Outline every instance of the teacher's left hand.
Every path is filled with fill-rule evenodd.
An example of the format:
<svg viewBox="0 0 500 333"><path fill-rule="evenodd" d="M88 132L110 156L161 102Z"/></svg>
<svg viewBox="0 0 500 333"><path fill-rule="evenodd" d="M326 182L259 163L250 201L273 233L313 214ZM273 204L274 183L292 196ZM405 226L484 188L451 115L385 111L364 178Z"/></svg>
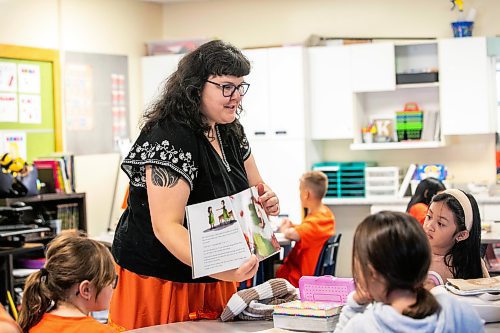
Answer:
<svg viewBox="0 0 500 333"><path fill-rule="evenodd" d="M259 183L257 186L259 197L259 201L265 210L267 214L272 216L276 216L280 213L279 201L275 193L265 184Z"/></svg>

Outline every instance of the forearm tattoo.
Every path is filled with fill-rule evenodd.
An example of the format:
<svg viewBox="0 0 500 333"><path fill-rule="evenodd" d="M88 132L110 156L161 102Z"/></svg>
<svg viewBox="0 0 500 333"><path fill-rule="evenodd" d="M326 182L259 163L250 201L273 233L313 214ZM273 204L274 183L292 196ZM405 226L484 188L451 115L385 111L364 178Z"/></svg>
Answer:
<svg viewBox="0 0 500 333"><path fill-rule="evenodd" d="M179 178L179 174L174 171L167 168L162 167L153 165L151 169L151 180L154 186L167 187L173 188L178 182Z"/></svg>

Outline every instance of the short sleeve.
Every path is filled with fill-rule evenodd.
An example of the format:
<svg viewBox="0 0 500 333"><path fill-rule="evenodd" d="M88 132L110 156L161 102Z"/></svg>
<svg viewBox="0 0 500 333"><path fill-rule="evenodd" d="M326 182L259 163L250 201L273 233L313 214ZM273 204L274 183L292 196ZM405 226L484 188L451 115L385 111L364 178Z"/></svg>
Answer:
<svg viewBox="0 0 500 333"><path fill-rule="evenodd" d="M321 234L321 231L317 223L312 222L305 219L302 223L294 227L295 231L299 234L303 249L310 245L314 245L318 238Z"/></svg>
<svg viewBox="0 0 500 333"><path fill-rule="evenodd" d="M250 145L247 138L245 134L243 132L243 137L239 144L240 151L243 158L243 161L245 161L249 158L251 154L251 150Z"/></svg>
<svg viewBox="0 0 500 333"><path fill-rule="evenodd" d="M192 191L195 178L197 177L199 166L197 136L190 130L181 126L166 126L164 127L156 126L147 133L143 132L139 137L122 163L121 168L126 173L130 180L131 186L146 187L146 180L145 169L146 165L154 165L166 167L176 172L188 182Z"/></svg>

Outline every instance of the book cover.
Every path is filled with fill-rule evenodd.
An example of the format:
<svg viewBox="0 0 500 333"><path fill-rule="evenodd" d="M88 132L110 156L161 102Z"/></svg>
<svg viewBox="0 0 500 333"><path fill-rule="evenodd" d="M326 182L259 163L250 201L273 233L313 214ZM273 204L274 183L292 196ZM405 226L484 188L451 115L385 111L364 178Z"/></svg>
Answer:
<svg viewBox="0 0 500 333"><path fill-rule="evenodd" d="M259 203L257 189L253 187L236 194L192 205L186 206L186 217L190 239L192 264L192 273L193 279L237 268L250 257L253 252L260 261L274 254L280 250L280 246L272 230L269 219L263 208Z"/></svg>
<svg viewBox="0 0 500 333"><path fill-rule="evenodd" d="M60 192L61 186L59 182L59 173L58 175L59 163L54 160L35 160L33 163L37 169L38 173L38 177L41 182L46 185L41 189L41 193L53 193Z"/></svg>

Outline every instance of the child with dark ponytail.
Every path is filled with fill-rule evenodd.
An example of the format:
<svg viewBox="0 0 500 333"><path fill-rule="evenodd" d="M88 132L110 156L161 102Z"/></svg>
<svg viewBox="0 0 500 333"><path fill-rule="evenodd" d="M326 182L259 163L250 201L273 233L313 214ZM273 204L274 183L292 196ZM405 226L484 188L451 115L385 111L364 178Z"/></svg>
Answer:
<svg viewBox="0 0 500 333"><path fill-rule="evenodd" d="M108 332L117 332L109 326L100 323L88 315L90 312L108 309L113 289L117 281L113 260L110 252L103 244L76 233L63 233L50 242L47 249L45 267L39 271L30 275L25 285L19 322L24 333L67 332L77 333L98 332L106 333Z"/></svg>
<svg viewBox="0 0 500 333"><path fill-rule="evenodd" d="M384 211L368 216L357 228L354 235L352 267L357 289L349 295L347 303L342 310L335 332L360 332L459 332L484 332L483 322L471 306L457 301L451 296L444 294L434 296L423 287L431 261L431 249L425 233L415 218L405 213Z"/></svg>

